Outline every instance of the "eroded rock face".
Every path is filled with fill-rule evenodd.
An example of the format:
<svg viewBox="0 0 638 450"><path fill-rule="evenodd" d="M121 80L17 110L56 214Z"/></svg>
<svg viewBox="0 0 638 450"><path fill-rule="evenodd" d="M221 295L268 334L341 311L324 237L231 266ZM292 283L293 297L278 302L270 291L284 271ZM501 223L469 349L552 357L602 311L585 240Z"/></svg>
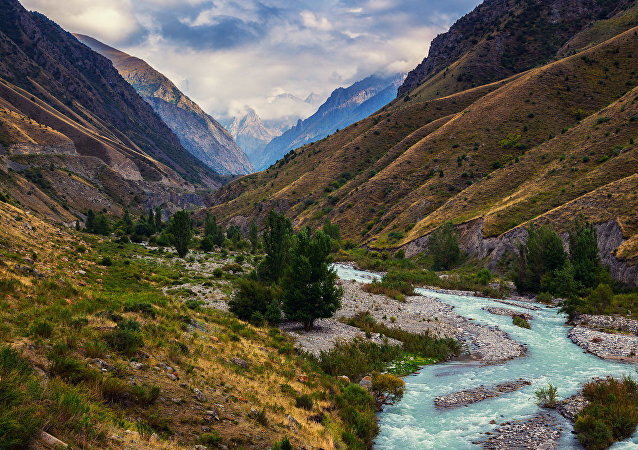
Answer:
<svg viewBox="0 0 638 450"><path fill-rule="evenodd" d="M54 146L34 144L24 143L10 145L7 150L7 153L11 155L39 155L43 154L48 155L54 155L58 154L67 155L78 155L75 147L72 142L67 145L58 145Z"/></svg>
<svg viewBox="0 0 638 450"><path fill-rule="evenodd" d="M457 226L461 249L471 257L481 259L488 258L487 267L494 269L501 258L507 254L517 251L517 246L527 240L529 235L528 231L522 226L516 227L497 237L484 237L483 231L484 219L478 219ZM612 276L617 280L632 286L638 286L638 265L634 265L629 262L616 257L616 251L625 241L622 231L616 220L611 220L594 225L597 235L599 253L601 260L609 269ZM425 235L407 244L403 248L407 257L426 251L430 235ZM562 233L561 236L567 249L568 237L567 233Z"/></svg>

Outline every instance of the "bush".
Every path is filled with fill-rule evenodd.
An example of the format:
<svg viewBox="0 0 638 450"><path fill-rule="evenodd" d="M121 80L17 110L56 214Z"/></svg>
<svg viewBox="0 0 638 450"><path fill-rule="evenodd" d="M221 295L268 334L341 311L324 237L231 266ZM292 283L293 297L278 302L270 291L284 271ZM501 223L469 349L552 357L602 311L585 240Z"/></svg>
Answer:
<svg viewBox="0 0 638 450"><path fill-rule="evenodd" d="M428 251L433 255L433 270L449 270L461 262L462 256L456 232L452 223L448 222L431 234L428 244Z"/></svg>
<svg viewBox="0 0 638 450"><path fill-rule="evenodd" d="M30 333L32 336L44 338L50 338L53 334L53 326L47 321L36 321L30 328Z"/></svg>
<svg viewBox="0 0 638 450"><path fill-rule="evenodd" d="M211 432L200 435L198 440L202 444L207 446L211 448L217 448L222 441L222 439L218 432L212 430Z"/></svg>
<svg viewBox="0 0 638 450"><path fill-rule="evenodd" d="M294 450L294 448L287 437L286 437L280 441L273 444L272 449L273 450Z"/></svg>
<svg viewBox="0 0 638 450"><path fill-rule="evenodd" d="M405 391L405 382L400 378L394 375L385 373L373 373L372 378L372 391L379 410L384 404L392 404L402 399Z"/></svg>
<svg viewBox="0 0 638 450"><path fill-rule="evenodd" d="M299 408L302 408L309 411L312 410L313 406L313 401L310 395L304 394L301 395L295 398L295 406Z"/></svg>
<svg viewBox="0 0 638 450"><path fill-rule="evenodd" d="M375 405L374 400L368 391L361 386L351 383L345 387L342 393L336 397L336 402L339 409L339 413L342 418L347 429L343 436L344 441L348 444L348 448L370 448L373 440L378 431L378 426L375 413Z"/></svg>
<svg viewBox="0 0 638 450"><path fill-rule="evenodd" d="M138 332L127 328L120 328L119 325L117 329L105 335L105 339L108 345L115 350L127 355L133 355L139 348L144 346L144 341Z"/></svg>
<svg viewBox="0 0 638 450"><path fill-rule="evenodd" d="M555 408L557 405L557 388L551 384L548 384L547 387L541 388L535 391L535 395L537 400L538 405L544 408Z"/></svg>
<svg viewBox="0 0 638 450"><path fill-rule="evenodd" d="M262 319L268 315L268 319L275 320L279 309L279 301L281 293L279 288L267 286L259 281L241 278L237 283L238 288L234 296L229 302L229 310L240 319L246 321L250 321L256 314L260 314Z"/></svg>
<svg viewBox="0 0 638 450"><path fill-rule="evenodd" d="M531 327L529 323L523 316L515 315L512 319L512 323L517 326L523 328L530 329Z"/></svg>
<svg viewBox="0 0 638 450"><path fill-rule="evenodd" d="M152 304L144 302L130 302L124 306L124 312L137 312L150 317L154 318L156 314L155 310Z"/></svg>
<svg viewBox="0 0 638 450"><path fill-rule="evenodd" d="M590 403L577 415L574 427L579 440L586 448L595 450L607 448L615 442L629 438L635 431L638 424L638 385L635 380L628 377L621 379L609 378L588 383L583 390L583 394Z"/></svg>
<svg viewBox="0 0 638 450"><path fill-rule="evenodd" d="M352 380L357 380L362 378L366 374L376 371L382 371L391 362L401 357L402 353L401 347L387 344L377 344L373 342L359 339L349 342L340 342L333 348L327 351L322 351L317 359L322 370L328 374L335 376L343 375L347 376Z"/></svg>

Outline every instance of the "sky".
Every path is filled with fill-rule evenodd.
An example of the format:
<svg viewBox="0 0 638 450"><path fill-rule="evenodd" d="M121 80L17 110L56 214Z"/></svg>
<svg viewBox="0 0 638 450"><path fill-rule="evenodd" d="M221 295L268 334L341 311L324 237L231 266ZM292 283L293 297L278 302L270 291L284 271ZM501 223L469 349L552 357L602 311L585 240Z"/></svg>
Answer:
<svg viewBox="0 0 638 450"><path fill-rule="evenodd" d="M481 0L63 0L21 0L25 8L43 13L69 31L86 34L116 48L143 59L172 80L181 90L213 116L221 120L243 114L250 106L266 120L293 115L308 117L318 106L282 98L281 94L290 94L303 99L313 92L324 101L334 88L347 86L372 74L390 75L411 70L426 56L432 39L477 5Z"/></svg>

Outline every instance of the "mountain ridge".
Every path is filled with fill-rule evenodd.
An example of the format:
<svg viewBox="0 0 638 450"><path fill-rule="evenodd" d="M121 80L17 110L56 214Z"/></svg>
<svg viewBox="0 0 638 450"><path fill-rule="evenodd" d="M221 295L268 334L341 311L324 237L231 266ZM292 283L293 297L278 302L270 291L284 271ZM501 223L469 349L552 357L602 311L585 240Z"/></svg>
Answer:
<svg viewBox="0 0 638 450"><path fill-rule="evenodd" d="M89 36L75 33L74 36L81 42L93 50L110 59L116 69L135 89L173 131L187 150L214 170L225 175L240 175L251 173L254 169L245 154L223 127L187 96L182 93L170 80L143 60L109 46Z"/></svg>

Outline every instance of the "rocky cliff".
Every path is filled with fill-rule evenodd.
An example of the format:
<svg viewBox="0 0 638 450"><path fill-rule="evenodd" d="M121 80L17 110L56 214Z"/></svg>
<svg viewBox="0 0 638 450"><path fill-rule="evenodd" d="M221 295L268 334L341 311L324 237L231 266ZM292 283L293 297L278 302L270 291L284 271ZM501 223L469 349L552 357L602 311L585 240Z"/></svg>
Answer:
<svg viewBox="0 0 638 450"><path fill-rule="evenodd" d="M75 34L78 40L93 50L110 59L114 66L119 72L152 107L153 109L178 137L182 145L193 155L220 174L232 175L252 173L253 168L242 149L237 145L231 136L219 123L176 87L173 82L142 60L108 46L88 36Z"/></svg>

